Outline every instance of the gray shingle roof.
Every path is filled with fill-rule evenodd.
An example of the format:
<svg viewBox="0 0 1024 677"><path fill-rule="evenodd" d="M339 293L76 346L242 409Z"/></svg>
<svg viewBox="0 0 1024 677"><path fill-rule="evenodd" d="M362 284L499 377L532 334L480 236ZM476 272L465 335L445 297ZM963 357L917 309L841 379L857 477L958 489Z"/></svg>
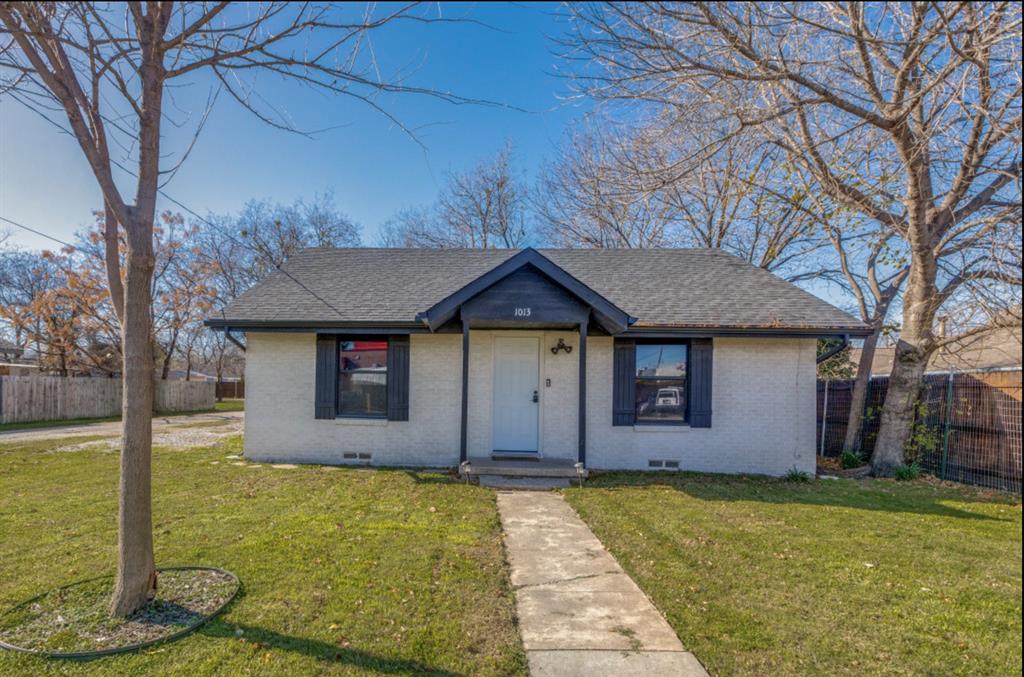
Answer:
<svg viewBox="0 0 1024 677"><path fill-rule="evenodd" d="M858 320L811 294L723 251L708 249L596 249L540 250L541 254L636 319L635 327L747 328L776 329L864 329ZM402 249L348 249L307 249L293 256L285 266L288 275L277 270L229 305L219 324L331 322L368 324L414 322L418 315L521 250Z"/></svg>

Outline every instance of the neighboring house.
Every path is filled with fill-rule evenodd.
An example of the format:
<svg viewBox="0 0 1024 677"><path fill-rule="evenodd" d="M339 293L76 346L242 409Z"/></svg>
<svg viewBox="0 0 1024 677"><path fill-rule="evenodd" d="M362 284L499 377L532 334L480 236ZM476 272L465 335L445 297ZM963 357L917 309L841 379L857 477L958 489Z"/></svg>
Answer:
<svg viewBox="0 0 1024 677"><path fill-rule="evenodd" d="M168 371L168 380L214 381L215 383L218 379L215 375L193 370L190 372L184 369L179 369L175 368ZM239 377L223 377L221 381L238 381Z"/></svg>
<svg viewBox="0 0 1024 677"><path fill-rule="evenodd" d="M599 469L680 468L690 470L781 475L793 468L810 473L815 469L815 369L816 339L865 335L863 323L799 288L724 252L713 250L506 250L312 249L303 251L234 302L209 327L246 335L246 456L255 460L451 467L467 459L499 457L547 459Z"/></svg>
<svg viewBox="0 0 1024 677"><path fill-rule="evenodd" d="M23 349L12 343L0 338L0 376L6 375L15 376L34 375L38 373L38 366L25 357Z"/></svg>
<svg viewBox="0 0 1024 677"><path fill-rule="evenodd" d="M927 372L961 372L986 371L1021 368L1022 362L1022 331L1020 326L1013 327L996 327L952 341L932 354L927 367ZM895 345L884 345L878 347L873 358L871 372L872 376L888 376L891 372L895 355ZM855 365L860 359L860 349L851 349L851 359Z"/></svg>
<svg viewBox="0 0 1024 677"><path fill-rule="evenodd" d="M11 362L20 358L24 352L23 349L12 343L1 338L0 339L0 362Z"/></svg>

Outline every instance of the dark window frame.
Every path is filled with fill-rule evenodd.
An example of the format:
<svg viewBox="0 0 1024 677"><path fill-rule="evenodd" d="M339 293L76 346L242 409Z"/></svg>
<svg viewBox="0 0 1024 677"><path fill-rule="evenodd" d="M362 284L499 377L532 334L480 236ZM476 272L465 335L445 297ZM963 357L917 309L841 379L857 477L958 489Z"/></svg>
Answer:
<svg viewBox="0 0 1024 677"><path fill-rule="evenodd" d="M389 392L391 387L391 380L388 376L388 364L391 347L390 336L372 336L362 335L358 336L338 335L336 339L335 352L338 366L335 370L334 403L335 418L346 419L375 420L389 420L388 413ZM385 382L385 404L383 414L369 414L343 413L340 409L340 386L342 370L342 344L346 342L370 341L386 343L384 364Z"/></svg>
<svg viewBox="0 0 1024 677"><path fill-rule="evenodd" d="M636 402L637 382L645 380L649 381L658 380L657 378L637 378L635 363L632 375L632 392L634 404L634 426L654 426L661 427L666 426L685 427L690 426L692 399L692 372L691 368L692 356L691 341L687 339L674 339L644 338L635 340L634 347L634 361L637 348L642 345L681 345L686 347L686 372L683 378L686 401L682 420L641 420L639 414L636 410ZM680 380L679 377L662 377L666 380Z"/></svg>

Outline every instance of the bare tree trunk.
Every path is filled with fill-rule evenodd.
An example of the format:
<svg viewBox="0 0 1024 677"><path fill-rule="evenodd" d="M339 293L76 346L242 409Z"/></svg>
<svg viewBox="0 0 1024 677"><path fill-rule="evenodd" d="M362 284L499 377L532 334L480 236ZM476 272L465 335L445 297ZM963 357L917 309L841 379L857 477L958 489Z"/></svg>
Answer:
<svg viewBox="0 0 1024 677"><path fill-rule="evenodd" d="M107 276L108 288L116 316L120 321L124 316L124 289L120 274L121 269L119 256L118 229L116 218L109 204L105 201L104 210L104 224L103 229L105 265Z"/></svg>
<svg viewBox="0 0 1024 677"><path fill-rule="evenodd" d="M175 348L177 337L176 332L170 343L162 361L161 374L161 380L167 380L169 376L170 367Z"/></svg>
<svg viewBox="0 0 1024 677"><path fill-rule="evenodd" d="M155 594L156 577L152 535L151 498L151 443L154 388L151 306L151 279L154 267L151 230L145 222L147 215L134 209L126 263L124 317L122 332L124 355L122 415L123 427L120 472L118 563L115 588L111 604L111 613L116 616L127 616L145 604Z"/></svg>
<svg viewBox="0 0 1024 677"><path fill-rule="evenodd" d="M915 411L923 376L934 347L932 328L935 312L934 302L936 297L934 258L929 266L925 260L923 265L916 263L911 268L904 303L903 320L886 397L880 419L880 428L872 458L872 471L877 476L891 476L896 468L904 464L904 452L914 424Z"/></svg>
<svg viewBox="0 0 1024 677"><path fill-rule="evenodd" d="M881 331L880 323L874 329L872 334L865 338L858 365L857 375L854 383L846 432L843 449L844 453L858 451L860 447L862 427L868 388L872 373L872 364Z"/></svg>

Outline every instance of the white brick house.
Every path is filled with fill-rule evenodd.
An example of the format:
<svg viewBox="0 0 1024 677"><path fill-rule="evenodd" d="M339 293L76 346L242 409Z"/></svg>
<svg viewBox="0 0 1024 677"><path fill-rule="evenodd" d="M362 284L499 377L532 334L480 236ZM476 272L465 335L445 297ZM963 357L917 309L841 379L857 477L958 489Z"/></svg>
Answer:
<svg viewBox="0 0 1024 677"><path fill-rule="evenodd" d="M863 335L868 328L827 303L747 263L716 250L489 250L427 250L321 249L304 251L235 302L210 327L246 335L246 392L245 455L253 460L442 467L493 457L583 464L592 469L671 469L780 475L792 469L814 472L816 338Z"/></svg>

